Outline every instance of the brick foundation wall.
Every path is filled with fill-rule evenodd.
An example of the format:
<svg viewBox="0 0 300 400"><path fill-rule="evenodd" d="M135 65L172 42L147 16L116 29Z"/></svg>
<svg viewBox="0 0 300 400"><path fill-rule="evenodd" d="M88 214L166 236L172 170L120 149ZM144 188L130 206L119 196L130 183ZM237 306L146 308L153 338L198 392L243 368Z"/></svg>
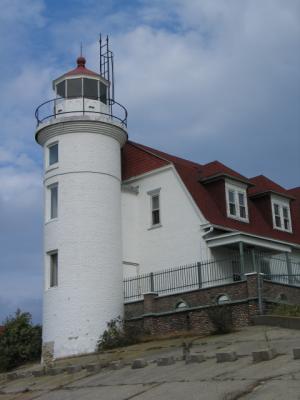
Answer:
<svg viewBox="0 0 300 400"><path fill-rule="evenodd" d="M291 304L300 304L300 287L291 286L291 285L272 282L264 280L263 285L263 290L264 298L275 301L283 301L287 302Z"/></svg>
<svg viewBox="0 0 300 400"><path fill-rule="evenodd" d="M159 296L155 293L149 293L144 295L144 300L134 302L125 304L125 317L127 324L138 326L144 329L151 334L159 335L190 330L205 335L213 332L213 326L208 315L209 311L214 307L224 307L216 304L219 296L225 294L229 296L230 302L226 303L226 307L230 308L232 316L232 320L234 328L240 328L251 324L254 316L259 314L258 293L258 276L256 273L246 274L246 280L232 283L215 287L201 289L188 292ZM280 298L280 294L284 294L288 303L295 304L300 303L300 288L293 287L288 285L280 284L267 281L263 281L262 286L262 291L263 297L267 301L262 305L266 312L269 308L270 302L278 302ZM177 304L182 301L186 302L188 307L184 309L176 309Z"/></svg>

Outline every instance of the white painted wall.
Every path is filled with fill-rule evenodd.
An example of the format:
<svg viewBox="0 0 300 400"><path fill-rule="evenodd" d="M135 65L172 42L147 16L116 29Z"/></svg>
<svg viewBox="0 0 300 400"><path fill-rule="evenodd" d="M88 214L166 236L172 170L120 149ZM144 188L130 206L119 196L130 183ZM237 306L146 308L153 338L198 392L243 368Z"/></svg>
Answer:
<svg viewBox="0 0 300 400"><path fill-rule="evenodd" d="M138 263L141 274L157 271L167 268L193 263L199 260L210 258L210 252L202 236L203 232L200 225L206 222L194 205L181 181L173 167L146 174L138 179L127 180L127 183L139 188L138 196L127 192L122 193L122 221L123 243L123 261ZM147 192L160 188L160 205L161 227L151 228L151 197ZM125 278L128 270L124 268Z"/></svg>
<svg viewBox="0 0 300 400"><path fill-rule="evenodd" d="M45 192L51 183L58 183L58 219L45 222L45 281L43 327L43 342L54 342L55 358L94 351L100 335L106 327L106 322L123 313L121 221L120 160L120 143L112 137L98 133L81 132L79 124L77 132L73 121L72 129L74 133L60 134L45 142ZM58 250L58 287L49 288L49 251ZM59 141L59 164L47 168L48 144Z"/></svg>

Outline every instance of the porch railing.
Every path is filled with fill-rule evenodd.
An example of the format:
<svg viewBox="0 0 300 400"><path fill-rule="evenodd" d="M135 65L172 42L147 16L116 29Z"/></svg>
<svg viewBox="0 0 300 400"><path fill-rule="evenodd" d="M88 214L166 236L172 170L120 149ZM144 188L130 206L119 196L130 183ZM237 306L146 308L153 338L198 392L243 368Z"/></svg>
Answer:
<svg viewBox="0 0 300 400"><path fill-rule="evenodd" d="M300 287L300 263L293 261L288 258L275 258L265 254L259 253L246 254L242 261L239 255L234 253L230 258L217 260L208 260L174 268L167 269L124 279L124 298L125 302L142 299L144 293L154 292L160 295L167 294L186 292L207 287L217 286L245 280L245 273L256 271L264 274L264 279L275 282L293 285Z"/></svg>
<svg viewBox="0 0 300 400"><path fill-rule="evenodd" d="M230 258L232 259L212 260L204 261L178 267L136 276L124 279L124 297L125 301L139 300L144 293L154 292L160 294L168 294L189 291L205 287L221 285L244 279L244 276L240 269L240 262L238 258Z"/></svg>

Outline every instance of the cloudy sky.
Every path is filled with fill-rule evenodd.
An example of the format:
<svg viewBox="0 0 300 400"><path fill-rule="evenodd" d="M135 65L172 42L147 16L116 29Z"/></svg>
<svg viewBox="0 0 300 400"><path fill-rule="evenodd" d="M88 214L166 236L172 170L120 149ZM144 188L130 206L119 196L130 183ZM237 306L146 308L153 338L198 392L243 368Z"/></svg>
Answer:
<svg viewBox="0 0 300 400"><path fill-rule="evenodd" d="M37 105L53 97L51 90L51 80L73 67L82 41L88 68L98 70L97 43L99 32L109 34L115 55L116 79L116 99L127 107L129 114L129 135L131 139L198 162L205 163L217 159L250 178L263 173L287 188L300 186L300 0L61 0L0 0L0 49L1 53L0 74L0 250L0 321L19 307L33 314L34 321L41 321L42 263L42 177L41 150L34 140L35 121L34 112Z"/></svg>

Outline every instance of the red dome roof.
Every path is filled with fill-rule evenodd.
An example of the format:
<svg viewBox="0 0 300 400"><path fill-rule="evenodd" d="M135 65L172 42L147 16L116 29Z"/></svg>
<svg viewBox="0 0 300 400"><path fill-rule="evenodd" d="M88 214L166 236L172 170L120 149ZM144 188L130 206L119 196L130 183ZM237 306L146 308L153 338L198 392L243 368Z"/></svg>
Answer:
<svg viewBox="0 0 300 400"><path fill-rule="evenodd" d="M85 67L86 61L87 60L83 57L81 56L77 58L77 67L74 69L66 73L64 76L81 75L86 75L98 77L100 75L90 70Z"/></svg>

